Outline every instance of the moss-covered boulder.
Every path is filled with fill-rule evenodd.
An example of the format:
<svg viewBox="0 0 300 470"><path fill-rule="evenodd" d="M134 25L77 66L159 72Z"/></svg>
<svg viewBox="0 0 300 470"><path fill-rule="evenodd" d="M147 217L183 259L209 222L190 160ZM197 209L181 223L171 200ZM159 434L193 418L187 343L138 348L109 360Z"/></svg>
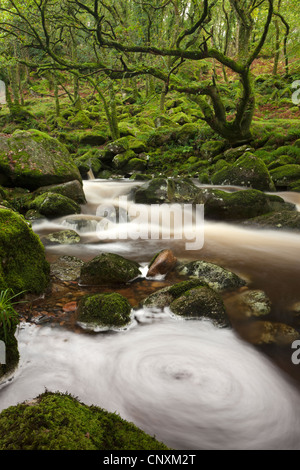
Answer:
<svg viewBox="0 0 300 470"><path fill-rule="evenodd" d="M135 159L136 157L136 155L134 151L132 150L125 150L127 151L123 152L120 154L115 155L112 161L112 164L113 168L118 169L116 170L124 169L128 164L131 159Z"/></svg>
<svg viewBox="0 0 300 470"><path fill-rule="evenodd" d="M82 185L77 179L73 181L68 182L58 185L54 185L46 186L42 187L35 191L35 193L37 196L43 193L50 192L57 193L69 198L79 204L85 204L86 200Z"/></svg>
<svg viewBox="0 0 300 470"><path fill-rule="evenodd" d="M108 160L112 160L114 156L123 153L127 150L129 150L129 140L126 136L116 140L112 142L107 144L105 148L105 155L107 159Z"/></svg>
<svg viewBox="0 0 300 470"><path fill-rule="evenodd" d="M124 167L123 170L124 172L131 173L138 171L145 171L147 167L147 161L141 158L131 158Z"/></svg>
<svg viewBox="0 0 300 470"><path fill-rule="evenodd" d="M79 302L77 312L78 314L77 319L77 323L82 324L90 329L105 328L103 329L112 328L120 328L126 326L131 320L131 305L125 297L118 293L100 293L102 294L88 295L82 298Z"/></svg>
<svg viewBox="0 0 300 470"><path fill-rule="evenodd" d="M102 164L98 154L94 150L90 150L85 153L79 157L77 157L74 161L75 165L76 165L82 177L86 177L90 170L92 170L92 171L95 176L100 172L102 168Z"/></svg>
<svg viewBox="0 0 300 470"><path fill-rule="evenodd" d="M186 291L180 296L173 300L169 306L170 310L177 315L190 318L205 318L210 320L217 326L222 327L226 327L230 326L230 322L227 316L222 298L212 289L206 286L201 286Z"/></svg>
<svg viewBox="0 0 300 470"><path fill-rule="evenodd" d="M94 130L92 131L86 131L80 138L80 142L79 140L80 145L84 145L99 146L103 145L108 139L107 135L102 131L98 130Z"/></svg>
<svg viewBox="0 0 300 470"><path fill-rule="evenodd" d="M168 450L167 446L147 434L131 423L124 420L118 415L107 411L95 406L87 406L68 394L47 392L31 401L12 406L2 411L0 415L0 450L85 450L110 451L145 450Z"/></svg>
<svg viewBox="0 0 300 470"><path fill-rule="evenodd" d="M255 150L253 149L247 145L243 145L243 146L236 147L234 148L230 148L224 151L223 156L224 159L228 162L233 162L235 161L247 152Z"/></svg>
<svg viewBox="0 0 300 470"><path fill-rule="evenodd" d="M67 197L57 193L50 192L46 192L36 197L30 204L29 208L37 210L41 214L47 217L59 217L71 214L81 214L81 209L79 204Z"/></svg>
<svg viewBox="0 0 300 470"><path fill-rule="evenodd" d="M230 326L230 322L225 309L223 301L220 295L208 286L203 280L197 279L190 279L192 280L183 281L156 291L149 296L142 302L142 306L149 309L162 310L167 306L175 314L181 316L191 318L205 318L210 320L216 325L222 327Z"/></svg>
<svg viewBox="0 0 300 470"><path fill-rule="evenodd" d="M216 185L233 185L249 187L263 191L271 191L275 189L274 184L264 161L253 154L247 152L238 159L238 160L231 165L224 167L213 175L211 179L212 183Z"/></svg>
<svg viewBox="0 0 300 470"><path fill-rule="evenodd" d="M129 142L129 149L134 151L136 155L137 154L140 154L147 151L147 147L145 143L143 141L136 139L130 139Z"/></svg>
<svg viewBox="0 0 300 470"><path fill-rule="evenodd" d="M178 266L177 270L180 275L188 276L191 278L197 278L207 284L213 289L217 291L236 289L241 287L245 285L246 281L236 274L222 267L215 264L204 261L192 261L187 263L183 263Z"/></svg>
<svg viewBox="0 0 300 470"><path fill-rule="evenodd" d="M255 228L261 228L279 230L287 230L300 231L300 213L296 211L283 210L281 211L275 211L259 216L255 217L243 222L243 225Z"/></svg>
<svg viewBox="0 0 300 470"><path fill-rule="evenodd" d="M23 291L38 293L42 293L48 285L49 281L49 265L45 258L45 250L39 238L25 220L22 216L8 209L0 209L0 289L10 288L17 293Z"/></svg>
<svg viewBox="0 0 300 470"><path fill-rule="evenodd" d="M6 186L18 186L34 190L46 185L57 184L75 180L81 181L81 176L66 147L57 140L42 132L35 130L28 131L17 131L11 136L0 136L0 183Z"/></svg>
<svg viewBox="0 0 300 470"><path fill-rule="evenodd" d="M197 199L197 203L204 203L205 218L216 220L239 220L246 219L270 212L272 209L270 201L267 195L260 191L252 189L238 191L231 193L219 190L203 189L199 192ZM284 205L284 200L280 198L280 199Z"/></svg>
<svg viewBox="0 0 300 470"><path fill-rule="evenodd" d="M148 204L180 202L182 203L186 202L190 202L194 200L199 191L199 190L190 179L177 179L155 178L150 181L145 183L138 188L135 193L135 202L138 203Z"/></svg>
<svg viewBox="0 0 300 470"><path fill-rule="evenodd" d="M203 158L208 159L220 154L225 147L225 145L224 141L207 141L201 145L201 147L200 151L203 157Z"/></svg>
<svg viewBox="0 0 300 470"><path fill-rule="evenodd" d="M300 165L292 164L287 164L274 169L270 171L271 176L274 182L276 187L279 188L290 189L291 185L296 181L300 179Z"/></svg>
<svg viewBox="0 0 300 470"><path fill-rule="evenodd" d="M141 273L137 262L127 259L119 255L111 253L102 253L84 264L81 269L80 280L80 285L94 285L117 284L121 284L129 282L138 277Z"/></svg>

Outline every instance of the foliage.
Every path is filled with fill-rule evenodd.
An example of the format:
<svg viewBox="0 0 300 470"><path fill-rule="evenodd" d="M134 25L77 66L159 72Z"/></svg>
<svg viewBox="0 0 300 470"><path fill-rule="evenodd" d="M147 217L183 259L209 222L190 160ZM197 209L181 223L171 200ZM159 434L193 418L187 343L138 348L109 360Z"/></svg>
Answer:
<svg viewBox="0 0 300 470"><path fill-rule="evenodd" d="M0 326L3 330L5 343L7 339L9 331L14 329L19 322L19 316L14 307L14 306L22 301L16 301L15 299L23 294L25 291L15 294L13 293L12 289L8 288L0 291Z"/></svg>

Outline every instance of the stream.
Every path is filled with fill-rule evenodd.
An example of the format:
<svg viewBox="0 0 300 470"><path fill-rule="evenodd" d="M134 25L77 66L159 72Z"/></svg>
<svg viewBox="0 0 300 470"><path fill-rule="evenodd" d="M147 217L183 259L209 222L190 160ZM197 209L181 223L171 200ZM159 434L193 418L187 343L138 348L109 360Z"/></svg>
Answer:
<svg viewBox="0 0 300 470"><path fill-rule="evenodd" d="M42 221L33 224L34 231L41 235L68 228L74 229L81 235L81 244L48 246L46 250L50 262L65 254L88 261L101 252L111 252L139 262L144 268L140 279L125 287L116 290L129 298L136 309L135 319L127 329L93 334L47 324L22 323L17 333L20 355L20 364L14 374L0 385L0 411L10 406L33 398L47 390L70 393L88 405L93 404L118 414L174 449L182 450L255 449L300 449L300 366L292 363L292 348L279 346L257 347L247 342L247 322L240 323L235 316L233 294L223 296L233 325L233 329L219 329L207 320L188 320L175 317L167 310L157 315L138 307L139 301L157 289L177 281L174 277L146 279L147 266L154 254L168 247L180 261L204 260L219 264L246 279L249 287L264 290L272 302L271 320L295 326L291 311L292 305L300 301L299 278L300 235L288 231L262 230L221 222L203 221L202 226L204 246L195 250L186 249L188 240L178 236L179 225L174 224L170 239L132 238L123 236L130 224L132 234L137 228L134 220L127 222L126 211L136 209L131 197L132 189L142 183L126 180L116 181L90 180L83 183L87 204L82 207L82 215ZM102 211L118 206L119 224L112 224L108 239L100 239L98 231ZM300 210L300 193L276 193L289 202L293 202ZM158 223L150 218L148 224L154 233ZM78 285L78 290L85 293L88 288ZM168 214L162 212L162 225ZM231 191L241 188L221 188Z"/></svg>

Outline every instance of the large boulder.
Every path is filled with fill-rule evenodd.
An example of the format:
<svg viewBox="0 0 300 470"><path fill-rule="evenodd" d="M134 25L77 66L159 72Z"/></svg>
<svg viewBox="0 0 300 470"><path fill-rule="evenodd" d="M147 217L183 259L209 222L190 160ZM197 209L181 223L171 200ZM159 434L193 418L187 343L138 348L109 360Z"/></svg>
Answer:
<svg viewBox="0 0 300 470"><path fill-rule="evenodd" d="M266 194L260 191L252 189L238 191L231 193L219 190L206 189L202 189L196 200L199 203L204 203L204 210L206 218L217 220L237 220L246 219L270 212L272 208L270 200ZM281 204L284 204L283 199Z"/></svg>
<svg viewBox="0 0 300 470"><path fill-rule="evenodd" d="M102 253L84 264L81 269L80 279L79 283L82 285L94 285L117 284L121 284L129 282L141 275L139 264L134 261L126 259L119 255L111 253Z"/></svg>
<svg viewBox="0 0 300 470"><path fill-rule="evenodd" d="M25 291L36 293L42 293L48 285L50 268L48 263L45 258L45 250L39 238L34 232L22 216L8 209L1 209L0 210L0 289L5 289L10 288L17 292Z"/></svg>
<svg viewBox="0 0 300 470"><path fill-rule="evenodd" d="M211 180L214 185L235 185L247 187L263 191L273 191L275 188L274 184L267 168L263 160L253 154L247 152L238 159L238 160L231 165L225 166L214 174Z"/></svg>
<svg viewBox="0 0 300 470"><path fill-rule="evenodd" d="M300 179L300 165L294 164L288 164L281 166L270 171L271 176L277 188L286 189L291 189L291 187L296 181Z"/></svg>
<svg viewBox="0 0 300 470"><path fill-rule="evenodd" d="M63 183L69 181L77 180L81 182L81 176L66 147L60 143L57 139L51 137L47 134L36 130L28 131L15 131L12 136L0 136L0 184L7 186L18 186L34 190L42 186Z"/></svg>

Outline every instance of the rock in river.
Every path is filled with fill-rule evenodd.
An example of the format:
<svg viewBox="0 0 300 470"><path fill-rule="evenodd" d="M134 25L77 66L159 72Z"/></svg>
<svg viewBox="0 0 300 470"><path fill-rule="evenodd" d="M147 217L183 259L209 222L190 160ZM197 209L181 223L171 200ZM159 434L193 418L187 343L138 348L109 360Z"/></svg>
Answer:
<svg viewBox="0 0 300 470"><path fill-rule="evenodd" d="M133 280L141 274L138 263L137 262L126 259L119 255L111 253L102 253L84 264L81 269L80 279L79 283L82 285L94 285L117 284L122 284Z"/></svg>
<svg viewBox="0 0 300 470"><path fill-rule="evenodd" d="M186 276L197 278L208 284L210 287L217 291L220 291L230 289L235 289L244 286L247 282L236 274L222 267L215 264L204 261L198 261L193 261L188 263L184 263L178 266L177 270L180 275L188 275Z"/></svg>
<svg viewBox="0 0 300 470"><path fill-rule="evenodd" d="M88 295L80 299L78 306L78 315L77 322L84 325L86 327L92 329L96 329L99 327L123 327L131 321L130 312L131 314L131 306L127 299L118 293L100 293L102 294Z"/></svg>
<svg viewBox="0 0 300 470"><path fill-rule="evenodd" d="M191 279L191 280L180 282L171 286L166 287L153 293L142 302L143 307L156 310L162 310L168 306L172 312L177 315L189 318L206 318L213 322L216 326L225 327L230 326L230 322L225 309L223 301L220 295L212 289L205 283L198 279Z"/></svg>

